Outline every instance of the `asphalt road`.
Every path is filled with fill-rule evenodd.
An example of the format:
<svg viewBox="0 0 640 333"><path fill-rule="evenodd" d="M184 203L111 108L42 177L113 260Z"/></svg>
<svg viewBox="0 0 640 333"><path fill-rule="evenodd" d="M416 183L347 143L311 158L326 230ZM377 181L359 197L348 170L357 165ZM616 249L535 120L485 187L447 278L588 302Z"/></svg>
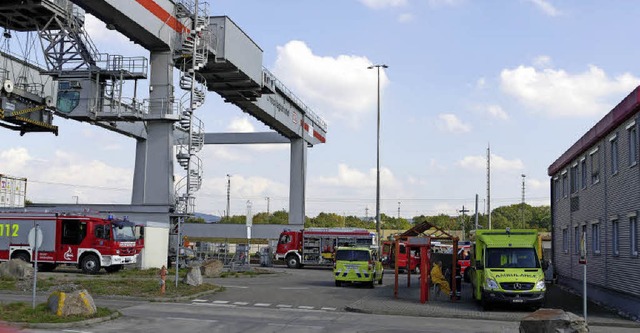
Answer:
<svg viewBox="0 0 640 333"><path fill-rule="evenodd" d="M446 331L469 332L518 332L519 323L515 321L485 320L479 319L418 317L391 315L378 315L346 312L344 308L355 302L370 299L372 290L362 286L351 286L335 287L330 269L308 268L291 270L283 267L276 267L273 274L249 277L206 279L210 282L226 287L224 291L183 302L164 303L115 298L96 298L97 305L119 309L124 315L116 320L84 326L59 327L48 329L29 329L28 332L64 332L68 333L129 332L279 332L437 332ZM634 332L638 330L623 327L590 327L592 332ZM386 272L383 285L374 288L393 289L393 275ZM2 295L3 301L9 298L30 301L30 294L16 295ZM41 295L38 301L44 301L46 295Z"/></svg>

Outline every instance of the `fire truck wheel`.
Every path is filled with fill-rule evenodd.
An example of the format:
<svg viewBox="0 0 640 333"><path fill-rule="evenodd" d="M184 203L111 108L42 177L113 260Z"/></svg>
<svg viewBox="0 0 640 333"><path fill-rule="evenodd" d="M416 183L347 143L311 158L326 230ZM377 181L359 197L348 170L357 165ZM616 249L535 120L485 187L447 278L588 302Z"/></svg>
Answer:
<svg viewBox="0 0 640 333"><path fill-rule="evenodd" d="M96 255L92 254L89 254L82 258L81 263L81 268L84 273L89 274L96 274L100 269L100 263L99 259Z"/></svg>
<svg viewBox="0 0 640 333"><path fill-rule="evenodd" d="M298 257L295 255L290 255L286 258L287 266L290 268L298 268L300 267L300 263Z"/></svg>
<svg viewBox="0 0 640 333"><path fill-rule="evenodd" d="M28 253L22 252L17 252L19 253L15 253L12 257L12 259L18 259L28 263L30 262L30 257Z"/></svg>
<svg viewBox="0 0 640 333"><path fill-rule="evenodd" d="M114 273L120 271L123 267L123 265L111 265L113 266L109 266L105 267L105 270L109 273Z"/></svg>
<svg viewBox="0 0 640 333"><path fill-rule="evenodd" d="M341 287L342 285L341 281L336 280L335 282L335 286L337 287Z"/></svg>

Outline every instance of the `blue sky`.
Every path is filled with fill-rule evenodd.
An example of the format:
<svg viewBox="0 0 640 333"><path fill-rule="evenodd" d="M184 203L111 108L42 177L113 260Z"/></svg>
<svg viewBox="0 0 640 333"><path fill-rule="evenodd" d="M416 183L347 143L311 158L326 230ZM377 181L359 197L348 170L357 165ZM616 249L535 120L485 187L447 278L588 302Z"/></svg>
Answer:
<svg viewBox="0 0 640 333"><path fill-rule="evenodd" d="M480 195L480 212L486 195L486 147L492 145L492 207L521 202L522 174L526 174L526 200L533 205L549 204L549 179L546 168L615 105L640 83L637 39L631 24L640 14L640 4L632 1L591 1L515 0L505 1L433 0L253 1L210 0L211 15L227 15L263 49L263 64L328 123L327 143L309 148L307 178L307 216L315 216L321 211L352 215L375 215L376 117L376 72L365 68L371 64L386 63L389 67L382 75L381 183L382 213L396 216L400 207L402 217L442 213L456 215L463 205L473 211L475 193ZM74 202L77 195L81 203L126 203L130 202L135 142L91 125L55 118L61 129L58 138L50 134L28 134L23 137L8 130L0 131L0 173L29 178L28 198L37 202ZM226 205L226 174L231 174L231 214L244 214L247 200L253 201L253 212L266 210L268 196L271 210L288 209L289 146L206 146L200 154L204 162L204 185L197 195L197 211L222 215ZM195 113L205 122L206 132L263 131L268 129L232 105L226 104L214 93L209 93L206 104ZM146 57L148 53L89 16L86 27L101 52ZM176 167L176 179L182 178L181 169Z"/></svg>

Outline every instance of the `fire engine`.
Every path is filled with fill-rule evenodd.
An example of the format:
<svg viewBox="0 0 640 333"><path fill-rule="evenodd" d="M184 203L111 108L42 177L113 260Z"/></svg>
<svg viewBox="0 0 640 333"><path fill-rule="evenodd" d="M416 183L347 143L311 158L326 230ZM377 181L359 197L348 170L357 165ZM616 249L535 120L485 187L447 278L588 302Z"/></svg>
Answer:
<svg viewBox="0 0 640 333"><path fill-rule="evenodd" d="M376 234L365 229L345 228L308 228L298 231L294 231L285 229L280 235L275 255L275 260L284 260L289 268L300 268L306 265L312 265L329 266L333 265L334 253L335 248L339 246L364 246L375 247L376 243Z"/></svg>
<svg viewBox="0 0 640 333"><path fill-rule="evenodd" d="M50 271L60 264L76 265L86 274L96 274L102 267L108 272L117 272L125 265L136 264L137 256L144 246L142 234L144 230L126 219L103 218L83 215L69 215L54 213L0 213L0 261L6 261L12 259L19 259L33 263L37 252L38 268L44 271ZM135 236L137 232L141 237Z"/></svg>

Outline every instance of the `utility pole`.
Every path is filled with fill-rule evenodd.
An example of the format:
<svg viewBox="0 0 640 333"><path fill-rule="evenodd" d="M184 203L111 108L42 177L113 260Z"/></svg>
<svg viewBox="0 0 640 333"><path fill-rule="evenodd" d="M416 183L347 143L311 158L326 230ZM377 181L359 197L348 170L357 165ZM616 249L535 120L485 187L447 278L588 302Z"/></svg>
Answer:
<svg viewBox="0 0 640 333"><path fill-rule="evenodd" d="M524 209L525 211L525 179L526 175L524 174L521 175L522 179L522 201L521 208L522 222L522 226L523 230L526 226L525 225Z"/></svg>
<svg viewBox="0 0 640 333"><path fill-rule="evenodd" d="M478 199L478 194L476 194L475 199L475 229L473 230L477 230L478 228L478 203L479 197Z"/></svg>
<svg viewBox="0 0 640 333"><path fill-rule="evenodd" d="M230 213L230 183L231 175L229 174L227 174L227 199L226 216L227 222L229 221Z"/></svg>
<svg viewBox="0 0 640 333"><path fill-rule="evenodd" d="M463 241L466 237L465 236L465 213L470 211L467 208L466 210L463 204L462 208L463 209L458 212L461 213L462 213L461 218L462 218L461 222L462 228L462 239Z"/></svg>
<svg viewBox="0 0 640 333"><path fill-rule="evenodd" d="M400 207L401 203L399 200L398 205L398 219L400 219L400 209L401 211Z"/></svg>
<svg viewBox="0 0 640 333"><path fill-rule="evenodd" d="M368 205L365 209L365 220L369 221L368 220L368 214L369 210Z"/></svg>
<svg viewBox="0 0 640 333"><path fill-rule="evenodd" d="M270 197L267 197L265 198L267 202L267 223L269 222L270 210Z"/></svg>

